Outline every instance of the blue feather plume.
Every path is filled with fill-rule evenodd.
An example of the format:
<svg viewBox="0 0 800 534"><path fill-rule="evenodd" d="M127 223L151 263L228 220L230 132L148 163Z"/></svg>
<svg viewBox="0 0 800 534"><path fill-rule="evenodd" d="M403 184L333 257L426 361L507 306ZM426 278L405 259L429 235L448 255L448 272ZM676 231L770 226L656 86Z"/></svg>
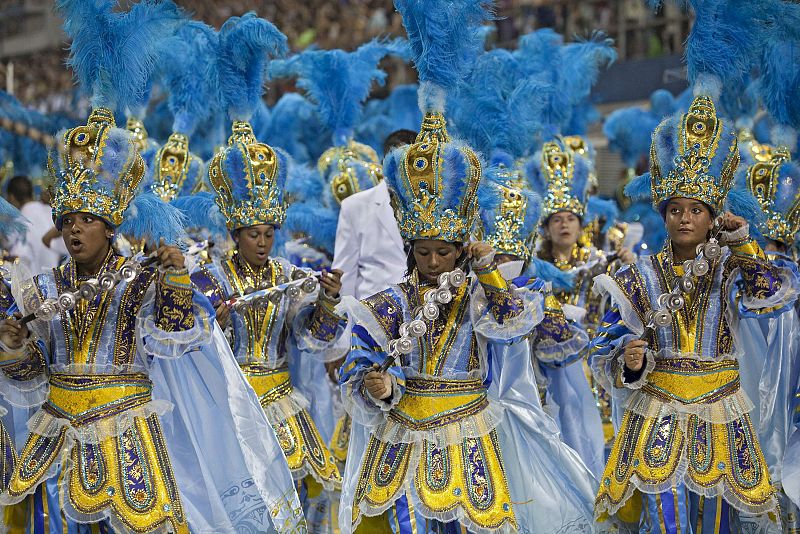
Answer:
<svg viewBox="0 0 800 534"><path fill-rule="evenodd" d="M295 163L290 168L287 179L285 193L288 203L301 202L319 202L323 197L325 193L324 189L326 184L316 168L309 165Z"/></svg>
<svg viewBox="0 0 800 534"><path fill-rule="evenodd" d="M745 218L751 225L757 227L763 225L766 221L766 216L758 201L751 192L746 189L734 187L729 192L726 198L725 205L726 209L734 214Z"/></svg>
<svg viewBox="0 0 800 534"><path fill-rule="evenodd" d="M316 103L318 112L323 122L333 133L334 146L344 145L353 135L353 131L361 116L363 104L369 95L373 82L384 84L387 74L377 66L383 57L390 54L403 54L408 44L403 40L384 41L376 39L359 47L356 51L349 53L342 50L309 50L281 62L274 62L270 69L273 76L277 74L299 76L297 85L306 91L310 99Z"/></svg>
<svg viewBox="0 0 800 534"><path fill-rule="evenodd" d="M268 57L283 57L288 51L287 38L271 23L251 12L239 17L232 17L225 22L219 32L218 62L220 98L223 106L232 120L246 121L250 119L263 93L263 86Z"/></svg>
<svg viewBox="0 0 800 534"><path fill-rule="evenodd" d="M619 219L620 211L615 200L603 199L596 196L591 196L587 202L585 222L592 222L601 218L606 219L602 228L603 233L607 232Z"/></svg>
<svg viewBox="0 0 800 534"><path fill-rule="evenodd" d="M651 177L649 172L647 172L631 180L624 188L624 192L627 197L633 200L649 200L652 196L652 190Z"/></svg>
<svg viewBox="0 0 800 534"><path fill-rule="evenodd" d="M285 93L272 108L269 126L259 139L274 147L282 148L290 154L294 160L303 163L315 162L327 145L325 141L330 138L326 136L328 131L320 121L312 103L298 93ZM313 131L313 136L308 134Z"/></svg>
<svg viewBox="0 0 800 534"><path fill-rule="evenodd" d="M540 117L554 88L550 85L524 75L517 57L505 50L497 49L479 55L469 76L459 85L457 94L453 96L450 116L458 131L474 148L486 155L490 155L495 148L511 154L515 158L522 157L531 146L535 136L541 129Z"/></svg>
<svg viewBox="0 0 800 534"><path fill-rule="evenodd" d="M800 131L800 42L796 40L780 39L767 44L763 60L763 71L760 81L760 95L765 107L770 113L778 125ZM779 131L774 129L771 138L773 143L786 146L795 151L796 139L777 137L773 134Z"/></svg>
<svg viewBox="0 0 800 534"><path fill-rule="evenodd" d="M203 229L208 231L210 237L216 241L223 242L230 236L226 224L226 220L216 203L216 194L209 192L201 192L191 195L179 196L170 203L183 214L186 229Z"/></svg>
<svg viewBox="0 0 800 534"><path fill-rule="evenodd" d="M603 125L603 132L609 140L609 149L620 154L627 167L635 167L642 158L647 158L649 153L652 134L660 122L660 118L653 113L637 107L628 107L613 111L606 119Z"/></svg>
<svg viewBox="0 0 800 534"><path fill-rule="evenodd" d="M151 244L158 244L162 238L167 245L176 245L186 237L185 229L185 219L183 213L174 206L164 202L157 196L148 192L143 192L135 196L124 213L124 220L118 229L120 233L145 241Z"/></svg>
<svg viewBox="0 0 800 534"><path fill-rule="evenodd" d="M189 136L194 132L198 124L204 120L211 112L219 107L218 96L218 78L216 68L216 51L218 40L215 30L202 22L190 21L179 28L175 35L166 42L164 57L165 66L163 75L168 95L168 107L175 119L171 130Z"/></svg>
<svg viewBox="0 0 800 534"><path fill-rule="evenodd" d="M664 89L658 89L651 94L650 99L650 112L659 120L676 112L677 110L675 97L668 91Z"/></svg>
<svg viewBox="0 0 800 534"><path fill-rule="evenodd" d="M563 271L550 262L540 259L534 255L531 259L526 274L530 276L534 276L552 284L553 289L569 291L573 289L575 276L574 272Z"/></svg>
<svg viewBox="0 0 800 534"><path fill-rule="evenodd" d="M327 207L316 201L296 202L289 206L284 227L289 235L301 235L307 238L307 243L313 247L327 252L332 255L334 251L334 246L338 221L338 211Z"/></svg>
<svg viewBox="0 0 800 534"><path fill-rule="evenodd" d="M0 197L0 226L3 229L0 235L0 242L5 247L10 247L17 243L25 240L27 230L31 223L25 218L19 210L2 197Z"/></svg>
<svg viewBox="0 0 800 534"><path fill-rule="evenodd" d="M117 2L113 0L59 0L55 5L65 21L64 29L72 41L68 63L73 70L77 81L90 96L92 106L122 110L135 107L143 101L148 83L158 62L164 40L174 32L184 19L182 12L171 0L145 0L133 5L129 12L115 11Z"/></svg>
<svg viewBox="0 0 800 534"><path fill-rule="evenodd" d="M483 49L483 37L479 27L485 22L493 19L491 0L449 0L445 2L438 0L394 0L395 6L400 13L408 36L412 57L420 82L420 106L423 111L444 111L444 94L453 90L466 74L475 57Z"/></svg>

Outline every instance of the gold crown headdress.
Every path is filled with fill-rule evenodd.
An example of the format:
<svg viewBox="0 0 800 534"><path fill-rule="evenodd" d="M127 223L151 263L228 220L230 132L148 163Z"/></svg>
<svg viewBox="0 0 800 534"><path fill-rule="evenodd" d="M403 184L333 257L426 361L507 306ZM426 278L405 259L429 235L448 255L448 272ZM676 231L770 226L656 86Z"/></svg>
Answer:
<svg viewBox="0 0 800 534"><path fill-rule="evenodd" d="M724 201L733 184L735 172L740 160L736 134L731 125L717 116L715 107L710 97L702 95L695 98L687 112L683 115L666 119L659 125L653 135L650 158L650 175L653 206L659 211L671 197L682 197L699 200L710 207L717 213L722 210Z"/></svg>
<svg viewBox="0 0 800 534"><path fill-rule="evenodd" d="M129 132L115 127L113 113L104 107L93 110L86 124L66 131L63 135L57 164L52 156L48 159L48 167L55 181L52 203L53 218L59 228L64 214L75 212L87 212L99 216L115 227L123 222L123 214L134 196L145 171L144 161L135 146L133 138Z"/></svg>

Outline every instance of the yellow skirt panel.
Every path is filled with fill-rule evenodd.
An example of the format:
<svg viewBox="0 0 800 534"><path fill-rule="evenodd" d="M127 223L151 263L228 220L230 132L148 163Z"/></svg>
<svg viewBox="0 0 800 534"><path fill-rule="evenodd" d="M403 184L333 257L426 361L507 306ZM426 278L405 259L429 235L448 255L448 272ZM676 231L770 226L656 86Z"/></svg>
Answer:
<svg viewBox="0 0 800 534"><path fill-rule="evenodd" d="M775 492L770 480L767 466L748 415L724 425L709 423L691 414L684 425L676 415L649 418L630 412L626 412L603 475L596 501L596 511L617 510L630 495L634 488L650 493L663 491L682 482L698 490L708 489L734 500L735 507L754 513L762 513L771 509L775 501Z"/></svg>
<svg viewBox="0 0 800 534"><path fill-rule="evenodd" d="M496 433L492 432L479 438L467 438L462 443L438 449L426 442L419 444L388 444L371 437L362 465L354 498L352 520L354 525L362 511L362 505L369 510L381 510L387 508L404 493L407 483L412 484L421 504L434 513L443 513L459 508L477 525L489 529L495 529L505 524L517 526ZM419 459L416 469L410 473L411 458Z"/></svg>

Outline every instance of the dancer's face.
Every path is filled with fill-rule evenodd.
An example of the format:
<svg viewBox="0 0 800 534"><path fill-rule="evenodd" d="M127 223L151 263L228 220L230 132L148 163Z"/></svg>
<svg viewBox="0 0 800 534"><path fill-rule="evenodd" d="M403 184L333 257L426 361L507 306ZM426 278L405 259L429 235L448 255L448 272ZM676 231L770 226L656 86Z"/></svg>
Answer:
<svg viewBox="0 0 800 534"><path fill-rule="evenodd" d="M551 215L546 224L547 235L549 236L554 246L561 248L565 248L570 247L577 243L580 236L581 226L581 221L579 217L572 212L562 211Z"/></svg>
<svg viewBox="0 0 800 534"><path fill-rule="evenodd" d="M107 256L110 246L110 240L113 236L113 231L103 219L92 214L84 212L66 213L62 219L62 238L69 254L78 265L97 265Z"/></svg>
<svg viewBox="0 0 800 534"><path fill-rule="evenodd" d="M418 240L413 242L413 252L418 271L421 277L430 282L436 283L440 274L454 270L462 249L462 245L439 240Z"/></svg>
<svg viewBox="0 0 800 534"><path fill-rule="evenodd" d="M234 240L237 245L237 249L245 261L252 267L257 269L263 267L267 263L274 241L275 233L275 229L272 225L266 224L261 224L239 229L234 233Z"/></svg>
<svg viewBox="0 0 800 534"><path fill-rule="evenodd" d="M665 222L667 230L673 245L686 249L694 247L701 243L705 242L709 233L713 227L713 216L707 205L697 200L679 197L669 199L665 212Z"/></svg>

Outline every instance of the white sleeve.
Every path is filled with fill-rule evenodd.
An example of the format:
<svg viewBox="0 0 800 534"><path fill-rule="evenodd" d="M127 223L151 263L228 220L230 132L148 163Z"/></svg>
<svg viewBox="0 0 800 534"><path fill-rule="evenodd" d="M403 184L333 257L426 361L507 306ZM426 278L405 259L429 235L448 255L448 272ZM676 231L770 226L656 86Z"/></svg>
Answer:
<svg viewBox="0 0 800 534"><path fill-rule="evenodd" d="M333 264L332 268L343 270L341 295L355 296L358 273L359 253L358 235L349 215L353 204L345 199L341 206L336 234Z"/></svg>

